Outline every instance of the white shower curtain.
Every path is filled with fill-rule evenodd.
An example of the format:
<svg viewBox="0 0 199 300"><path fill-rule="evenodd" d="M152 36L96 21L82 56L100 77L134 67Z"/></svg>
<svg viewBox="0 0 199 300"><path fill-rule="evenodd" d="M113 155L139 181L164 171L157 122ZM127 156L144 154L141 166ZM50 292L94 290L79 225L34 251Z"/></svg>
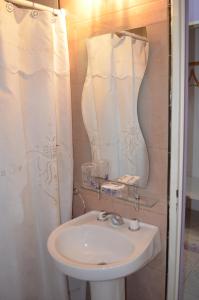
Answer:
<svg viewBox="0 0 199 300"><path fill-rule="evenodd" d="M69 67L65 17L60 10L60 15L56 17L49 13L19 8L1 0L0 5L0 300L57 300L67 299L66 279L56 269L47 251L46 243L49 233L62 222L70 218L71 214L72 190L72 148Z"/></svg>

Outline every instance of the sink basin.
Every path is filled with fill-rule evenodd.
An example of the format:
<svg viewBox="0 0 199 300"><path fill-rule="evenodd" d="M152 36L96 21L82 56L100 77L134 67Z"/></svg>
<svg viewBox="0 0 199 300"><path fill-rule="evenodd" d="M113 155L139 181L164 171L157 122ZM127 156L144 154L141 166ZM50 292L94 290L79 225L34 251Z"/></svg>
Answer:
<svg viewBox="0 0 199 300"><path fill-rule="evenodd" d="M106 265L115 263L119 262L123 260L131 254L133 250L133 246L131 242L123 235L110 228L104 228L100 226L88 224L89 225L85 224L80 226L75 227L71 227L67 230L67 234L64 232L62 232L57 240L56 245L57 249L62 257L66 258L72 261L77 265L79 264L86 264L89 266L85 268L91 268L95 267L99 265Z"/></svg>
<svg viewBox="0 0 199 300"><path fill-rule="evenodd" d="M53 231L49 237L48 242L48 250L60 271L72 277L83 280L90 281L104 281L122 278L130 274L135 272L144 266L158 254L160 250L160 237L158 227L140 222L140 229L137 231L130 231L128 228L131 221L128 219L124 219L124 225L118 226L113 226L109 220L104 222L96 220L100 211L91 211L60 226Z"/></svg>

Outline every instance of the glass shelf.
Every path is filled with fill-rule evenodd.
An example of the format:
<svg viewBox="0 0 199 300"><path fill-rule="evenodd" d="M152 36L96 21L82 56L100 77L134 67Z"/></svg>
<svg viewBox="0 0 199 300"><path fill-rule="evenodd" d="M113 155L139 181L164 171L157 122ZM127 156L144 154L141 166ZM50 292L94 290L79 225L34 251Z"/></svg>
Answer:
<svg viewBox="0 0 199 300"><path fill-rule="evenodd" d="M159 200L159 199L152 195L135 185L131 185L112 180L106 180L102 178L96 177L95 177L93 181L93 186L88 186L82 185L82 188L99 194L99 198L101 194L105 196L118 199L134 204L137 207L145 207L150 208L154 206ZM107 184L110 183L115 184L119 186L124 186L124 188L119 192L115 194L110 194L112 193L102 191L101 189L102 185Z"/></svg>

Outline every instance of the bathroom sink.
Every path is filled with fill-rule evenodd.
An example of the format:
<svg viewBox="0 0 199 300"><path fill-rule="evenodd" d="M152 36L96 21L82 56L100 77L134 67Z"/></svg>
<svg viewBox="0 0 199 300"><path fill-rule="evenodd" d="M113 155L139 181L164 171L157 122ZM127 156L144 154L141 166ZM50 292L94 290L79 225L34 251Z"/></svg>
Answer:
<svg viewBox="0 0 199 300"><path fill-rule="evenodd" d="M124 277L135 272L144 266L158 254L160 250L160 237L158 227L140 222L140 229L136 231L129 230L130 219L124 219L124 224L119 226L115 226L108 220L103 222L96 219L100 211L91 211L60 226L53 231L49 237L48 242L48 250L60 271L72 277L83 280L90 281L102 281L111 280Z"/></svg>

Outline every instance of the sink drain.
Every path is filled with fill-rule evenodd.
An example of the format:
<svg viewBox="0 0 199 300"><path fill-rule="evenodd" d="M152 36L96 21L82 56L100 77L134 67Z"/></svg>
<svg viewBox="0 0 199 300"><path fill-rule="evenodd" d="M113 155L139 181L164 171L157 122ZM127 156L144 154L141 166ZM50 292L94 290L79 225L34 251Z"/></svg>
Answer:
<svg viewBox="0 0 199 300"><path fill-rule="evenodd" d="M107 263L105 262L101 262L96 265L107 265Z"/></svg>

